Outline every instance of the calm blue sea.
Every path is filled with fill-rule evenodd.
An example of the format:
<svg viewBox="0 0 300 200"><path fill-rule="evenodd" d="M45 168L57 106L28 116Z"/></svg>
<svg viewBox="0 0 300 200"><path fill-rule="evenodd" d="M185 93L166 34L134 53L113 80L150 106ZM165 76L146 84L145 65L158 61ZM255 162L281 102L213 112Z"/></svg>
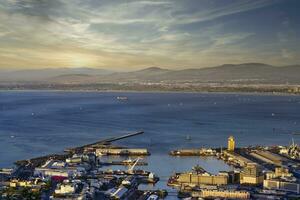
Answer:
<svg viewBox="0 0 300 200"><path fill-rule="evenodd" d="M2 91L0 95L0 167L6 167L11 166L15 160L28 158L55 152L60 152L65 148L93 142L103 138L141 130L145 131L144 135L124 140L118 144L134 147L148 147L152 154L151 159L152 164L148 167L163 177L168 176L171 172L181 170L188 170L195 164L200 164L213 173L228 168L223 162L212 159L186 158L172 158L167 155L168 151L178 148L191 147L212 147L225 146L228 135L234 135L238 146L262 144L279 144L286 145L290 143L293 136L296 142L300 141L297 135L291 135L292 132L300 132L300 96L278 95L234 94L212 93L146 93L82 92L22 91ZM121 101L116 99L117 96L127 96L129 101ZM192 140L185 140L188 135Z"/></svg>

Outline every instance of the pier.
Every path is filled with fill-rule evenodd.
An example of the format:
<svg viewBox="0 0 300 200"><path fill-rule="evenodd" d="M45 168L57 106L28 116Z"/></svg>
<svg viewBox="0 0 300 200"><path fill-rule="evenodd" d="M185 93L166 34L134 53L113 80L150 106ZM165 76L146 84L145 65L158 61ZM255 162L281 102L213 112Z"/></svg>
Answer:
<svg viewBox="0 0 300 200"><path fill-rule="evenodd" d="M69 148L65 149L65 152L80 153L82 153L86 147L91 147L99 145L109 145L113 142L124 139L135 136L140 135L144 133L143 131L138 131L140 132L131 133L120 136L118 136L102 140L89 144L88 144L81 146L73 148Z"/></svg>
<svg viewBox="0 0 300 200"><path fill-rule="evenodd" d="M110 145L112 142L143 134L144 132L142 131L138 131L140 132L131 133L119 136L112 137L107 139L105 139L89 144L87 144L82 146L66 149L63 151L66 153L56 154L52 154L29 159L25 160L20 160L15 162L16 165L19 166L25 166L36 167L40 165L50 159L63 160L64 160L69 157L73 154L78 154L83 153L84 149L90 147L98 145Z"/></svg>

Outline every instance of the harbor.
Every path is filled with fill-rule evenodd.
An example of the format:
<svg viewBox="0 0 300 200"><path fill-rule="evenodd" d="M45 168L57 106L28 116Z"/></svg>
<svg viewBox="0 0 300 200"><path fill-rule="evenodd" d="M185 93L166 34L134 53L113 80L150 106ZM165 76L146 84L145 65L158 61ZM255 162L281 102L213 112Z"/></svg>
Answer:
<svg viewBox="0 0 300 200"><path fill-rule="evenodd" d="M300 200L300 0L91 0L0 0L0 200Z"/></svg>
<svg viewBox="0 0 300 200"><path fill-rule="evenodd" d="M299 169L300 149L297 144L298 140L284 141L280 138L274 138L273 145L255 145L257 141L246 142L244 133L238 132L231 136L226 133L222 135L204 134L182 134L183 130L172 130L171 137L167 131L160 135L160 129L152 132L152 127L148 127L147 131L139 131L127 133L118 133L103 134L102 138L94 137L90 139L86 136L80 135L80 139L87 141L73 140L69 137L70 142L64 141L60 151L49 151L49 154L39 153L37 157L28 157L15 162L15 168L5 168L0 170L1 186L1 194L4 199L13 196L17 197L26 193L29 197L37 196L47 199L68 199L72 198L93 199L138 199L142 200L155 199L177 200L186 198L197 199L210 199L214 198L227 199L257 199L268 198L279 199L299 197L299 181L300 173ZM16 134L9 138L12 141L18 141L20 137ZM129 103L135 100L131 97Z"/></svg>
<svg viewBox="0 0 300 200"><path fill-rule="evenodd" d="M148 164L142 161L142 157L131 159L116 160L108 162L102 162L103 156L117 155L121 157L132 155L150 155L147 150L132 149L113 146L110 144L113 142L142 134L144 132L138 132L99 141L94 143L66 150L67 153L49 155L26 160L16 161L16 168L11 170L5 169L1 171L1 196L4 198L10 198L10 194L20 199L24 189L30 189L27 193L32 199L34 195L40 196L44 199L103 199L136 199L163 198L168 195L166 190L148 190L146 191L138 190L139 184L155 184L160 180L153 172L135 168L138 166L144 166ZM120 169L114 170L110 167L106 169L101 166L120 166L127 166L127 169ZM9 192L4 192L10 188ZM12 194L10 190L15 190Z"/></svg>
<svg viewBox="0 0 300 200"><path fill-rule="evenodd" d="M123 136L114 137L113 141L108 141L109 139L105 139L91 144L69 149L60 154L52 154L25 160L16 161L16 168L12 170L5 169L1 175L2 181L2 189L9 188L15 190L14 195L18 195L23 189L31 188L27 195L39 194L51 199L73 198L112 199L146 199L150 198L165 199L178 199L177 192L169 187L167 182L170 177L164 176L159 176L159 174L171 174L171 170L180 170L176 169L161 167L156 166L162 164L160 160L156 160L162 157L152 156L147 149L137 149L111 144L117 140L137 136L144 133L137 134L127 134ZM179 167L186 168L199 162L199 160L191 159L187 156L184 160L191 160L193 163L186 162L186 165L176 165ZM49 196L47 188L45 188L47 183L51 183L48 187L53 188L53 194ZM101 184L112 189L101 192ZM175 159L165 153L165 159ZM178 162L182 162L182 158L177 157ZM8 193L4 193L4 195L13 195ZM163 170L170 171L162 173ZM92 187L94 190L86 189ZM124 148L127 153L123 153ZM107 151L113 152L115 153L107 153ZM132 153L128 153L129 149Z"/></svg>
<svg viewBox="0 0 300 200"><path fill-rule="evenodd" d="M16 161L16 169L4 169L0 170L2 197L17 196L27 188L27 195L41 195L43 199L51 199L55 200L72 198L87 199L137 199L141 200L154 199L176 199L180 198L205 199L215 198L228 199L255 199L270 198L274 199L291 198L300 198L300 183L298 179L300 172L299 148L294 142L289 146L260 146L238 147L234 137L228 137L227 148L194 148L172 150L164 156L166 160L179 161L178 166L167 166L162 163L161 156L157 157L153 156L147 148L134 148L112 144L117 141L142 135L143 131L102 140L86 145L69 149L64 152L25 160ZM206 161L222 164L224 166L219 168L215 166L214 171L208 171L209 167L204 166ZM168 176L160 176L167 173ZM192 163L186 161L193 161Z"/></svg>
<svg viewBox="0 0 300 200"><path fill-rule="evenodd" d="M217 150L210 150L207 152L214 152L214 156L233 167L232 171L221 171L216 175L209 173L200 166L193 167L191 171L176 173L169 178L168 185L172 187L177 188L179 196L183 197L200 198L208 198L251 199L271 199L300 198L300 183L299 179L300 162L296 157L299 147L293 142L289 147L279 146L256 146L237 148L234 137L230 135L226 149L221 148ZM175 150L170 152L171 155L180 156L213 156L209 153L205 153L208 149L190 149L188 150Z"/></svg>

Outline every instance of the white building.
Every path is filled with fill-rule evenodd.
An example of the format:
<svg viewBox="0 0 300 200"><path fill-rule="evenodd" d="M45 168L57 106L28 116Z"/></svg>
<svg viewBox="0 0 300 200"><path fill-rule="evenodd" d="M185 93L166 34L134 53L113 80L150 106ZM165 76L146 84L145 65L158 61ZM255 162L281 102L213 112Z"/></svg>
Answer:
<svg viewBox="0 0 300 200"><path fill-rule="evenodd" d="M62 183L64 184L59 184L55 190L55 194L65 195L70 194L74 194L76 190L76 187L77 185L73 183Z"/></svg>

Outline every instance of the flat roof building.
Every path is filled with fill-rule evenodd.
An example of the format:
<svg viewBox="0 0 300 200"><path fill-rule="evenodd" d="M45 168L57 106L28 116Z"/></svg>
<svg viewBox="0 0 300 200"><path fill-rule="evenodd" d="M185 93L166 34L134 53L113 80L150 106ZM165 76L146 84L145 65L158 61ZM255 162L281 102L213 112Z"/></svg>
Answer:
<svg viewBox="0 0 300 200"><path fill-rule="evenodd" d="M249 199L250 197L250 193L246 191L242 191L226 190L209 190L203 189L205 190L201 190L201 192L192 192L192 197L212 198L218 198L235 199Z"/></svg>
<svg viewBox="0 0 300 200"><path fill-rule="evenodd" d="M260 150L256 150L252 152L251 151L250 155L264 162L275 165L279 166L283 166L285 162L289 161L285 158L279 155L273 153L269 151Z"/></svg>
<svg viewBox="0 0 300 200"><path fill-rule="evenodd" d="M290 182L284 181L277 179L273 179L269 180L264 180L263 185L263 187L267 189L283 191L296 193L299 194L300 194L300 184L296 182Z"/></svg>
<svg viewBox="0 0 300 200"><path fill-rule="evenodd" d="M215 175L205 174L187 173L183 173L179 175L178 176L177 181L178 183L182 183L198 185L224 185L228 184L228 176L222 175Z"/></svg>
<svg viewBox="0 0 300 200"><path fill-rule="evenodd" d="M242 171L240 175L240 184L261 185L259 184L262 184L264 179L264 175L263 175L261 167L255 163L249 163Z"/></svg>
<svg viewBox="0 0 300 200"><path fill-rule="evenodd" d="M240 166L244 167L251 163L252 163L254 162L248 159L243 156L231 151L225 151L224 154L237 162Z"/></svg>
<svg viewBox="0 0 300 200"><path fill-rule="evenodd" d="M97 156L102 155L148 155L150 154L147 149L135 149L119 148L98 148L100 149L96 149L96 154Z"/></svg>

